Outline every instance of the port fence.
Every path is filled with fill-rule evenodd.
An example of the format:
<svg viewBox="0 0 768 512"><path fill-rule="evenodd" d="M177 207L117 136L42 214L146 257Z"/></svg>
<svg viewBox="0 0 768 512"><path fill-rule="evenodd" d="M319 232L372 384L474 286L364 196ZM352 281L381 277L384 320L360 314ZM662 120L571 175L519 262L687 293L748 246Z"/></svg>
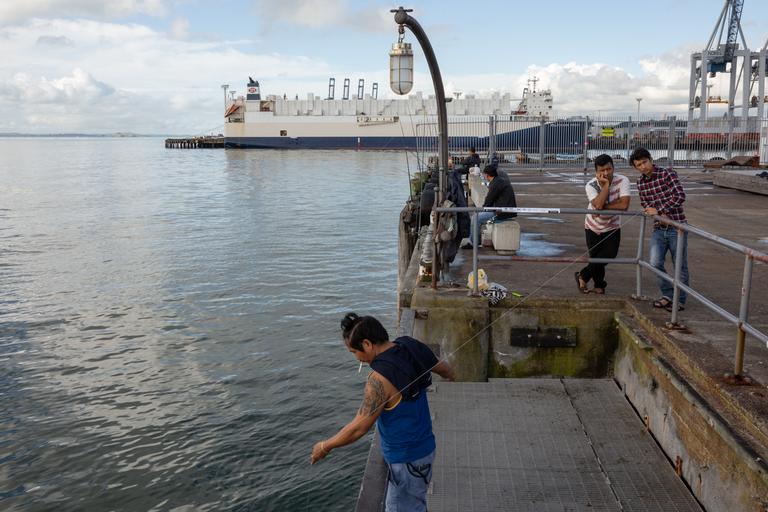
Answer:
<svg viewBox="0 0 768 512"><path fill-rule="evenodd" d="M613 210L592 210L568 208L470 207L457 207L447 208L439 207L434 209L437 213L446 212L452 213L465 212L470 213L473 226L472 255L473 288L472 293L478 296L478 262L479 232L478 213L482 211L515 213L519 215L583 215L587 214L633 216L640 216L640 232L635 258L598 258L536 257L497 255L486 255L481 258L487 260L497 260L557 263L603 263L636 265L636 290L632 297L639 299L643 298L642 275L644 269L673 284L673 294L670 321L666 324L670 328L680 328L678 306L680 302L680 292L684 291L709 309L737 327L734 363L734 377L740 379L743 375L743 368L746 334L750 334L768 346L768 334L759 330L748 321L754 261L768 263L768 254L750 248L686 223L678 223L665 217L657 216L649 217L637 212ZM646 226L650 218L678 231L678 239L682 239L685 233L692 234L741 254L744 256L744 263L738 314L731 313L681 280L683 243L676 244L675 267L672 275L655 268L648 259L644 259Z"/></svg>
<svg viewBox="0 0 768 512"><path fill-rule="evenodd" d="M699 167L709 162L725 161L738 157L754 158L759 161L761 149L768 159L768 119L744 118L697 120L688 121L675 115L623 116L580 116L560 118L550 118L492 115L448 120L449 151L454 163L459 163L467 156L470 147L474 147L486 162L495 154L501 163L512 167L531 168L587 168L597 155L605 153L613 158L616 167L629 167L629 156L636 147L645 147L659 164L678 167ZM437 124L431 121L415 125L418 161L422 164L431 162L438 153Z"/></svg>

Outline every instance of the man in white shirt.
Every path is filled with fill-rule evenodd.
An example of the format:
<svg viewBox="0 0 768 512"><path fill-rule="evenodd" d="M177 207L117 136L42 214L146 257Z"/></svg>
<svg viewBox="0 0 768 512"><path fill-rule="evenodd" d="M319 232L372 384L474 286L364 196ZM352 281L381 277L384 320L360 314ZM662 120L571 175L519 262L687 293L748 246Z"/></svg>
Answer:
<svg viewBox="0 0 768 512"><path fill-rule="evenodd" d="M591 210L627 210L630 202L630 183L627 177L614 173L614 166L612 158L605 153L595 158L594 162L596 171L595 177L586 184L585 188L589 203L587 208ZM588 214L585 218L585 228L586 240L590 258L615 258L618 253L620 242L620 234L621 216L615 215L608 215ZM583 293L589 293L588 284L591 279L594 283L591 293L604 294L607 284L605 280L605 263L590 263L574 275L579 290Z"/></svg>

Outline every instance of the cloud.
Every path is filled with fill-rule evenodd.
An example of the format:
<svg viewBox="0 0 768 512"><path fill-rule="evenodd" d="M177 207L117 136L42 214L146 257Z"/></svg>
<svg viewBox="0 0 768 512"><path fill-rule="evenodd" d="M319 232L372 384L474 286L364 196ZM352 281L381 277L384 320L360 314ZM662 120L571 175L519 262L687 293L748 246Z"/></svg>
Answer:
<svg viewBox="0 0 768 512"><path fill-rule="evenodd" d="M683 47L659 56L649 56L639 62L643 73L637 77L620 67L599 63L553 63L546 66L529 66L524 74L478 74L450 77L446 81L446 94L458 91L468 94L486 95L496 92L512 92L513 97L519 97L529 78L538 77L537 89L547 88L552 90L554 112L565 115L584 114L594 115L599 112L632 113L637 108L636 97L643 97L642 111L656 113L682 111L688 108L689 50ZM416 74L414 89L422 88L427 89L430 82L429 76Z"/></svg>
<svg viewBox="0 0 768 512"><path fill-rule="evenodd" d="M55 46L59 47L74 46L74 41L64 36L52 36L42 35L44 36L39 36L36 42L36 45L41 46Z"/></svg>
<svg viewBox="0 0 768 512"><path fill-rule="evenodd" d="M167 0L26 0L22 1L4 0L0 5L0 24L8 24L39 17L52 18L62 16L84 16L101 19L112 19L137 14L144 14L154 16L162 16L168 11Z"/></svg>
<svg viewBox="0 0 768 512"><path fill-rule="evenodd" d="M336 26L343 26L367 32L392 32L395 28L393 14L389 12L389 8L373 6L373 4L350 6L348 0L257 0L254 5L262 20L267 30L275 23L279 22L313 28Z"/></svg>
<svg viewBox="0 0 768 512"><path fill-rule="evenodd" d="M274 21L281 21L315 28L330 25L337 21L341 13L346 12L347 6L345 0L259 0L254 3L256 8L267 25Z"/></svg>
<svg viewBox="0 0 768 512"><path fill-rule="evenodd" d="M227 82L242 94L249 74L268 84L274 93L306 91L305 80L329 75L327 63L300 56L249 53L238 49L253 42L247 41L196 40L178 39L142 25L113 23L88 20L36 19L21 25L0 28L0 36L6 57L0 70L0 131L56 132L69 131L97 132L126 131L153 133L196 134L222 123L222 104L220 84ZM41 51L39 44L52 43L54 36L59 43L69 39L73 44L64 52Z"/></svg>
<svg viewBox="0 0 768 512"><path fill-rule="evenodd" d="M107 84L97 80L82 70L77 68L72 71L71 75L51 80L42 77L35 79L24 73L17 73L11 79L0 82L0 100L22 101L26 105L53 104L68 105L87 104L113 94L116 90Z"/></svg>
<svg viewBox="0 0 768 512"><path fill-rule="evenodd" d="M190 25L188 20L184 18L175 18L171 23L169 33L173 38L178 39L184 39L188 36L189 32L189 27Z"/></svg>
<svg viewBox="0 0 768 512"><path fill-rule="evenodd" d="M63 132L96 133L127 132L171 134L198 134L216 124L210 113L221 109L220 103L212 98L190 98L184 94L164 96L136 93L118 89L95 78L81 70L75 68L70 75L55 79L35 78L20 72L8 80L0 81L0 132L17 131L32 133L59 133Z"/></svg>

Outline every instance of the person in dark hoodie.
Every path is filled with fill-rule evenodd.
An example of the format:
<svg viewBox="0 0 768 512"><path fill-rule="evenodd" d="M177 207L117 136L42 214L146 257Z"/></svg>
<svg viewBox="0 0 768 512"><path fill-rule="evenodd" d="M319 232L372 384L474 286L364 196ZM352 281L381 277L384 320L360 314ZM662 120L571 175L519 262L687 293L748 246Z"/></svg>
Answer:
<svg viewBox="0 0 768 512"><path fill-rule="evenodd" d="M469 154L464 161L464 165L467 170L474 166L480 166L481 160L479 156L476 152L475 146L469 147Z"/></svg>
<svg viewBox="0 0 768 512"><path fill-rule="evenodd" d="M389 341L388 333L378 320L371 316L360 317L354 313L348 313L341 321L344 342L347 348L360 362L369 364L372 369L367 381L363 401L354 419L333 436L314 445L310 460L313 465L324 458L334 449L353 443L365 434L376 421L382 453L389 470L388 486L386 496L386 511L426 511L426 494L431 478L436 446L425 389L431 385L431 372L449 380L454 380L453 370L445 361L439 361L427 346L413 338L405 336Z"/></svg>
<svg viewBox="0 0 768 512"><path fill-rule="evenodd" d="M483 170L484 177L489 182L488 191L483 204L483 208L490 207L516 207L516 201L515 194L510 181L507 177L500 174L496 167L492 165L488 165ZM478 212L478 226L481 226L492 219L499 220L514 218L518 214L511 212ZM474 239L474 225L471 225L469 241L461 247L470 250Z"/></svg>

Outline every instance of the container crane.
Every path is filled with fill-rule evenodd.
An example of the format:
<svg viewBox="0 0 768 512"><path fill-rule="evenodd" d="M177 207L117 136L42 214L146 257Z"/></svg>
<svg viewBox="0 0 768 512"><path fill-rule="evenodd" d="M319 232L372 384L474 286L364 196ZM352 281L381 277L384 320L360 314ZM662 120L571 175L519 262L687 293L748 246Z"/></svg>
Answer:
<svg viewBox="0 0 768 512"><path fill-rule="evenodd" d="M709 52L708 68L707 71L711 73L725 72L728 63L732 61L736 50L738 47L737 39L740 34L745 48L747 46L742 33L740 23L744 0L730 0L725 2L725 4L719 19L711 36L707 47ZM717 47L713 44L716 34L719 35ZM726 43L722 44L723 35L726 35ZM727 31L724 29L727 23Z"/></svg>
<svg viewBox="0 0 768 512"><path fill-rule="evenodd" d="M733 119L736 106L736 97L740 87L742 91L742 118L746 121L749 117L750 106L758 107L758 117L763 115L763 102L753 102L750 98L751 89L755 82L759 82L760 66L752 66L759 61L758 52L751 52L748 48L741 26L741 22L744 0L725 0L722 10L709 39L706 49L691 55L691 66L688 119L689 125L694 119L695 109L700 109L699 120L706 121L708 117L708 105L714 103L727 103L729 121ZM728 99L710 99L708 92L707 79L715 77L719 73L726 73L730 75ZM763 65L762 81L764 82L765 74Z"/></svg>
<svg viewBox="0 0 768 512"><path fill-rule="evenodd" d="M768 96L766 96L766 73L768 66L768 39L757 54L757 59L752 61L751 74L751 83L750 88L752 96L750 100L750 107L757 107L757 115L758 119L764 119L765 113L765 105L768 100Z"/></svg>

